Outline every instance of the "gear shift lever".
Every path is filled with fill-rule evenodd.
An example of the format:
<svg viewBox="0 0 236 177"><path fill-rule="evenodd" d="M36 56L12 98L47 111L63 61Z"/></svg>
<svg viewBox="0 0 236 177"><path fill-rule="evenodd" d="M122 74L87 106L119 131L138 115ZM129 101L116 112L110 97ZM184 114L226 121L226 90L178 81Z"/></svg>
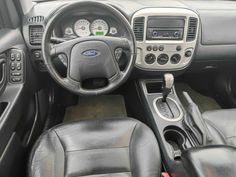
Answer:
<svg viewBox="0 0 236 177"><path fill-rule="evenodd" d="M162 93L163 97L162 101L165 102L166 102L166 99L169 94L170 93L174 83L174 78L173 74L167 73L165 74L164 75L163 82Z"/></svg>

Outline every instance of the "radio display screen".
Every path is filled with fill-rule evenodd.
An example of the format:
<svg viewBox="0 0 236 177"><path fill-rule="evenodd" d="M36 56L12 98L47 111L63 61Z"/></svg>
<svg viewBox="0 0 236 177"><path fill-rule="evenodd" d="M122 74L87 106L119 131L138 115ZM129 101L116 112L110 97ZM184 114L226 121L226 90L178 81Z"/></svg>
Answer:
<svg viewBox="0 0 236 177"><path fill-rule="evenodd" d="M185 23L184 17L149 17L147 23L147 32L146 36L147 40L182 40L183 38L184 29Z"/></svg>

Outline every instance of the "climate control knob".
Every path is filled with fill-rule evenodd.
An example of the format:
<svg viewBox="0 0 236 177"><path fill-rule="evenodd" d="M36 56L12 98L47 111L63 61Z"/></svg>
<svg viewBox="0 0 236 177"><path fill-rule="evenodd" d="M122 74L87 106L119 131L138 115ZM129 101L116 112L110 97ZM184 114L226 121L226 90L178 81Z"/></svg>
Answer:
<svg viewBox="0 0 236 177"><path fill-rule="evenodd" d="M156 56L154 54L150 53L151 54L147 54L145 57L145 62L148 64L153 64L155 62L156 58Z"/></svg>
<svg viewBox="0 0 236 177"><path fill-rule="evenodd" d="M170 60L172 64L178 64L180 62L181 58L182 57L178 54L174 54L174 56L173 54Z"/></svg>
<svg viewBox="0 0 236 177"><path fill-rule="evenodd" d="M157 59L157 63L161 65L163 65L167 63L169 59L168 55L166 54L160 54Z"/></svg>

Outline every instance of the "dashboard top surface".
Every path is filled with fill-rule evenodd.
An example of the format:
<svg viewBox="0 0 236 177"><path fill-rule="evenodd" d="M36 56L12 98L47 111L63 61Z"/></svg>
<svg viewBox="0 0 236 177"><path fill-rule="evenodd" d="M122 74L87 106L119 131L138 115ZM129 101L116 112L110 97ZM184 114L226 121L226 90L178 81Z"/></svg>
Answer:
<svg viewBox="0 0 236 177"><path fill-rule="evenodd" d="M127 18L132 26L132 19L137 12L143 9L149 8L170 9L185 9L193 11L199 18L199 30L197 38L196 48L194 52L193 61L220 60L233 60L236 56L236 36L234 32L236 29L236 1L215 1L207 0L209 1L197 0L150 0L146 1L140 0L103 0L101 1L95 1L109 4L117 9ZM45 25L47 21L54 12L61 7L74 2L78 2L78 0L59 0L57 1L44 1L39 3L35 3L33 7L25 16L23 20L23 33L26 39L29 35L24 31L31 23L27 20L31 17L38 16L44 16L44 21L41 25ZM91 24L97 19L99 19L99 16L95 18L92 14L90 17L75 17L70 20L67 25L74 29L75 22L82 18L89 19L89 23ZM119 27L115 25L115 23L112 24L113 19L104 20L106 21L109 27L115 27L121 34L117 35L122 37L122 30L118 29ZM66 30L67 26L61 25L61 31ZM31 46L34 49L39 48ZM225 35L224 31L228 31ZM92 34L92 30L90 33Z"/></svg>

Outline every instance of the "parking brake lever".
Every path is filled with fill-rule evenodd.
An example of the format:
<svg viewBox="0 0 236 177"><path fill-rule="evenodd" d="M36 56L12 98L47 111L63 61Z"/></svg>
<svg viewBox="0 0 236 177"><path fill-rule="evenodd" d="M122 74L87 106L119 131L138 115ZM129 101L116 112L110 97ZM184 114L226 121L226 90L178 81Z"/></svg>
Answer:
<svg viewBox="0 0 236 177"><path fill-rule="evenodd" d="M184 122L200 145L205 145L213 140L212 139L212 138L204 120L203 121L202 115L198 107L193 101L187 92L183 92L183 95L186 101L187 105L187 114L185 117L185 118Z"/></svg>

